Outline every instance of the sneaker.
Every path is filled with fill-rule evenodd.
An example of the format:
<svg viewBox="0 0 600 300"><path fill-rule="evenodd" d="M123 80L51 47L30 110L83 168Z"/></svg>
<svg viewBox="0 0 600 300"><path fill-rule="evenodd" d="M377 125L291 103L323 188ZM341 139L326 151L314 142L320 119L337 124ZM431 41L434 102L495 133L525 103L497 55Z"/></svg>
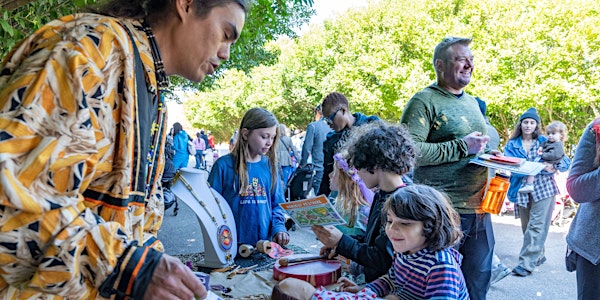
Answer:
<svg viewBox="0 0 600 300"><path fill-rule="evenodd" d="M533 193L534 189L533 188L533 184L525 184L525 185L521 187L518 191L519 193L523 193L527 194L529 193Z"/></svg>
<svg viewBox="0 0 600 300"><path fill-rule="evenodd" d="M547 259L546 258L545 256L541 258L536 261L535 266L539 266L545 263Z"/></svg>
<svg viewBox="0 0 600 300"><path fill-rule="evenodd" d="M516 276L524 277L530 275L531 273L531 271L529 271L520 266L518 266L513 269L512 270L512 274Z"/></svg>
<svg viewBox="0 0 600 300"><path fill-rule="evenodd" d="M498 282L503 279L507 276L511 274L512 270L509 268L507 267L502 270L498 272L493 273L490 282L491 286L492 285Z"/></svg>
<svg viewBox="0 0 600 300"><path fill-rule="evenodd" d="M285 221L285 226L288 231L295 231L296 227L295 229L295 221L294 223L293 219L290 218Z"/></svg>

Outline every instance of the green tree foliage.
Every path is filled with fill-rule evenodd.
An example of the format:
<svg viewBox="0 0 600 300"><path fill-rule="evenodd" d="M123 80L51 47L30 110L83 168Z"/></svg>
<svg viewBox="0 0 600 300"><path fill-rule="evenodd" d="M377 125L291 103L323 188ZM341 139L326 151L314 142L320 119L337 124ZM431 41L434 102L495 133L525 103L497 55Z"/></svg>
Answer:
<svg viewBox="0 0 600 300"><path fill-rule="evenodd" d="M431 59L434 46L445 36L473 37L472 50L476 58L476 68L467 92L487 101L489 117L506 141L522 111L532 106L537 108L545 125L554 120L562 120L570 129L570 143L574 144L585 126L594 116L599 117L598 100L600 93L600 11L595 0L493 0L487 1L465 0L445 1L382 0L369 3L368 7L350 11L320 26L312 27L305 35L293 40L283 38L268 46L280 53L276 63L271 66L256 68L246 75L239 72L229 71L216 83L223 88L197 93L189 97L187 118L197 127L218 128L222 139L230 136L245 111L253 106L261 106L273 111L281 121L293 128L303 128L310 122L313 107L330 91L338 91L347 95L351 102L351 110L378 115L390 121L399 121L403 108L412 95L435 80Z"/></svg>
<svg viewBox="0 0 600 300"><path fill-rule="evenodd" d="M5 57L12 48L22 39L46 23L63 15L70 14L77 10L78 6L86 5L85 1L51 0L38 1L25 3L11 3L6 7L0 7L1 18L0 19L0 38L2 41L0 48L0 57Z"/></svg>
<svg viewBox="0 0 600 300"><path fill-rule="evenodd" d="M282 36L297 37L294 29L298 28L309 21L310 17L314 14L314 8L312 10L313 0L252 0L252 5L247 17L245 25L239 40L232 46L230 59L222 64L215 74L209 77L200 84L196 84L180 77L172 77L172 83L178 86L195 89L210 89L215 81L222 76L222 72L231 68L247 72L256 66L274 64L277 59L277 49L267 50L264 46L266 42L270 41Z"/></svg>
<svg viewBox="0 0 600 300"><path fill-rule="evenodd" d="M243 30L239 40L231 49L231 59L225 63L219 68L219 72L230 68L248 71L256 66L275 62L278 52L265 50L264 44L268 41L283 36L296 36L294 29L307 22L314 12L312 8L313 0L249 0L251 7ZM99 0L54 0L20 1L29 3L15 8L5 0L0 0L0 4L8 5L0 9L0 36L3 42L0 48L0 57L4 57L14 46L19 41L46 23L61 16L84 10L87 5L101 3ZM200 85L192 83L182 78L174 76L170 79L175 86L179 86L205 89L220 75L216 74Z"/></svg>

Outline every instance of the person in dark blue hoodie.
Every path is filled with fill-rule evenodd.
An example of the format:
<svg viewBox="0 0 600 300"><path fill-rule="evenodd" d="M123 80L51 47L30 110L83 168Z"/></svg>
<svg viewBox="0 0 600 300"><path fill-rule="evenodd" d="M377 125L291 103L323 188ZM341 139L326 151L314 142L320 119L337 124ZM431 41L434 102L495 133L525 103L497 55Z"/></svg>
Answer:
<svg viewBox="0 0 600 300"><path fill-rule="evenodd" d="M347 99L343 94L336 92L332 92L325 97L321 105L322 108L323 118L333 131L328 134L326 139L323 144L323 152L324 156L323 161L324 172L318 194L329 195L331 191L329 187L329 174L333 172L334 156L341 149L348 137L352 127L361 125L380 119L376 116L367 116L361 113L351 113Z"/></svg>

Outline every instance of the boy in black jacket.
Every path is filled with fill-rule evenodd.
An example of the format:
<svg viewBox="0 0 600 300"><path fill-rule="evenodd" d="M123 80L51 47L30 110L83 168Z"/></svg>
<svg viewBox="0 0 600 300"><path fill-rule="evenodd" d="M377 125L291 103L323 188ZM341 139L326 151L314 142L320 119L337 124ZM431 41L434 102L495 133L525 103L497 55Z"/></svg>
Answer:
<svg viewBox="0 0 600 300"><path fill-rule="evenodd" d="M374 121L352 130L345 148L348 154L347 161L357 169L359 175L368 188L378 188L372 203L365 235L362 239L345 235L333 226L313 226L312 229L324 246L321 250L321 254L329 252L331 258L336 254L344 256L362 267L366 281L370 282L387 273L392 263L393 251L391 244L385 233L383 224L381 224L381 212L382 206L388 196L405 185L402 175L409 173L414 166L417 155L417 148L406 129L401 125L391 125L383 121Z"/></svg>

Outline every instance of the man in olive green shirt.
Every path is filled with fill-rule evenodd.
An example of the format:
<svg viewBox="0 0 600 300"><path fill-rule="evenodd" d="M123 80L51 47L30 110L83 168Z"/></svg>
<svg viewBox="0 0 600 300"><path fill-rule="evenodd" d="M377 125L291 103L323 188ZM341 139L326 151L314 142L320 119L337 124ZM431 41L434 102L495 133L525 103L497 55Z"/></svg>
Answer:
<svg viewBox="0 0 600 300"><path fill-rule="evenodd" d="M465 278L471 299L485 299L490 283L494 238L490 215L481 211L481 202L485 189L488 173L487 168L468 163L475 155L483 151L489 139L485 121L474 98L462 90L469 84L474 66L472 53L469 48L471 39L449 37L435 47L433 62L437 78L437 82L425 88L413 96L404 109L401 122L407 125L408 129L421 151L414 173L414 182L432 186L448 194L454 207L461 215L461 225L464 235L458 249L464 257L461 268Z"/></svg>

